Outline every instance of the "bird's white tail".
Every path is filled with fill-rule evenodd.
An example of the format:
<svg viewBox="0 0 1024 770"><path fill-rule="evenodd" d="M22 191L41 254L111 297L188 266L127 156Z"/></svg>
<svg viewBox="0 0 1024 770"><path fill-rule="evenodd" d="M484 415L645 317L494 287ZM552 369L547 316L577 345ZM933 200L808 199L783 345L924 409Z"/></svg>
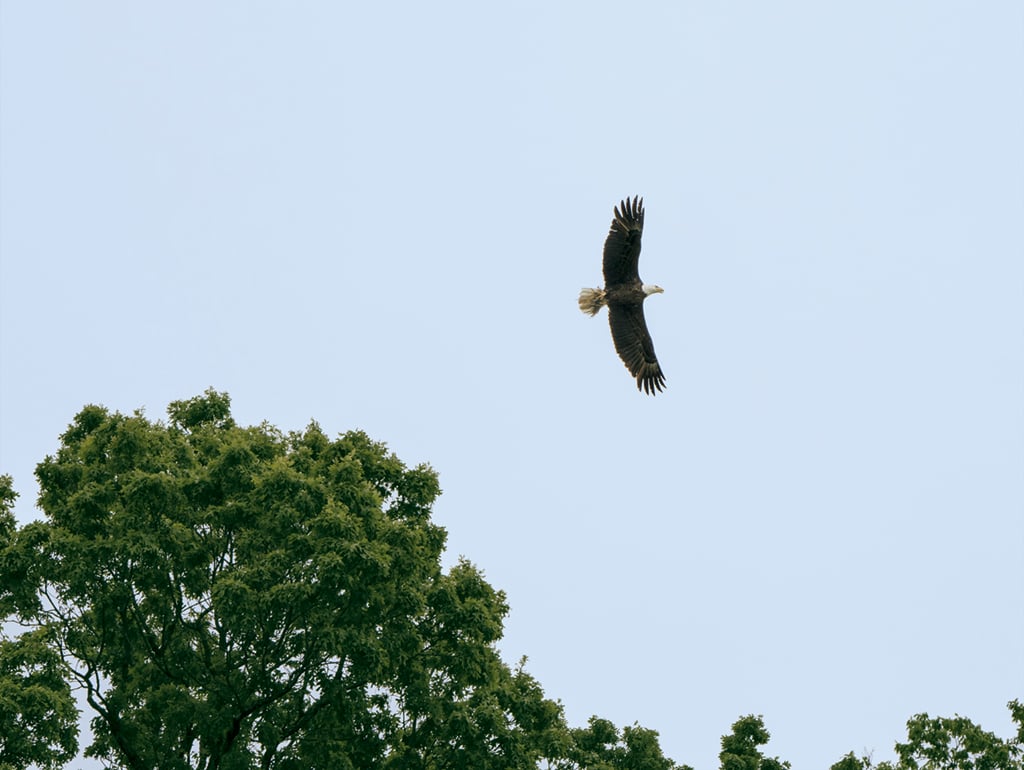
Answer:
<svg viewBox="0 0 1024 770"><path fill-rule="evenodd" d="M593 316L603 307L607 304L605 291L601 289L585 288L581 290L578 300L579 307L583 313Z"/></svg>

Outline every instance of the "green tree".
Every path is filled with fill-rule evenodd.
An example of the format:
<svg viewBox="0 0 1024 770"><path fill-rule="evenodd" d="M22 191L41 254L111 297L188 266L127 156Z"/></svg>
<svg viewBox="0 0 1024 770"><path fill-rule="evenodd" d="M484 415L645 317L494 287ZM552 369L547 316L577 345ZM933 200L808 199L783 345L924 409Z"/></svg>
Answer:
<svg viewBox="0 0 1024 770"><path fill-rule="evenodd" d="M77 753L77 712L66 678L66 672L60 657L47 641L45 630L36 630L12 639L0 637L0 768L22 768L33 764L42 768L58 768ZM15 531L15 522L11 508L16 496L10 476L0 474L0 543L9 542Z"/></svg>
<svg viewBox="0 0 1024 770"><path fill-rule="evenodd" d="M1024 770L1024 706L1016 699L1007 704L1017 728L1017 736L1006 740L986 731L968 719L960 716L931 718L926 714L915 715L907 723L907 741L894 745L898 759L894 762L887 761L874 765L869 757L857 757L851 752L831 767L831 770Z"/></svg>
<svg viewBox="0 0 1024 770"><path fill-rule="evenodd" d="M0 768L19 768L35 765L42 768L58 768L74 757L78 749L77 736L78 712L65 677L63 662L45 638L45 629L24 634L14 640L0 639Z"/></svg>
<svg viewBox="0 0 1024 770"><path fill-rule="evenodd" d="M770 734L765 727L761 716L749 715L741 718L732 725L732 733L722 737L721 743L722 749L719 755L722 770L784 770L790 767L789 762L784 762L776 758L765 757L759 749L770 740Z"/></svg>
<svg viewBox="0 0 1024 770"><path fill-rule="evenodd" d="M587 727L571 729L569 747L566 754L567 759L557 766L562 770L693 770L685 766L680 766L664 756L659 745L657 732L636 725L624 727L620 732L611 721L594 716L589 721Z"/></svg>
<svg viewBox="0 0 1024 770"><path fill-rule="evenodd" d="M114 766L133 769L346 768L404 770L523 768L563 765L575 749L560 704L549 700L521 664L513 670L502 662L495 647L508 609L504 595L490 586L476 567L464 560L445 572L440 565L446 532L430 521L431 506L440 491L436 474L427 466L407 467L361 432L349 432L331 441L316 424L287 436L270 426L240 427L232 420L228 395L209 391L203 396L170 404L167 424L87 405L63 434L59 450L36 468L45 519L9 532L0 557L0 600L7 616L34 627L74 686L82 691L93 712L93 741L86 753ZM667 769L654 733L635 726L622 732L627 755L658 760L610 767Z"/></svg>

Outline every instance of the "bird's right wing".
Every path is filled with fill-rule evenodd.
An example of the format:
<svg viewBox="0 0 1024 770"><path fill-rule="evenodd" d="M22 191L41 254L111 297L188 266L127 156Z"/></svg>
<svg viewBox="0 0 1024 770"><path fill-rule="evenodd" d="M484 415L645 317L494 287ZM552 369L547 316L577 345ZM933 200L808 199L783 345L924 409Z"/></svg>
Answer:
<svg viewBox="0 0 1024 770"><path fill-rule="evenodd" d="M606 287L618 284L638 281L638 260L641 249L641 241L644 219L643 200L635 196L632 201L625 199L614 210L614 218L604 246L603 259L603 269Z"/></svg>

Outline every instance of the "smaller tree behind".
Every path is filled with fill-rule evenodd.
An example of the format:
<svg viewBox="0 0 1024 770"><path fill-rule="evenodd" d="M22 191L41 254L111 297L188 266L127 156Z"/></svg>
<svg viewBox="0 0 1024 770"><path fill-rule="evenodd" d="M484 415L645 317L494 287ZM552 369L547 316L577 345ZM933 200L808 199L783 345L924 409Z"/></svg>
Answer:
<svg viewBox="0 0 1024 770"><path fill-rule="evenodd" d="M49 642L46 629L39 629L12 639L0 635L0 768L18 768L34 765L45 769L59 768L77 753L77 711L66 678L67 672L59 655ZM10 542L15 533L15 522L11 508L16 496L10 475L0 475L0 543ZM10 592L4 590L0 596L8 596L8 601L0 600L4 618L8 616Z"/></svg>
<svg viewBox="0 0 1024 770"><path fill-rule="evenodd" d="M737 720L732 726L732 733L721 738L722 749L719 755L722 770L788 770L790 763L774 758L765 757L759 749L770 740L770 735L761 716L748 715Z"/></svg>
<svg viewBox="0 0 1024 770"><path fill-rule="evenodd" d="M1017 736L1004 740L968 719L960 716L931 718L926 714L915 715L907 723L907 741L895 745L898 759L894 762L885 761L875 765L869 757L857 757L852 751L832 766L830 770L1024 770L1024 705L1015 699L1008 704L1013 720L1017 726Z"/></svg>

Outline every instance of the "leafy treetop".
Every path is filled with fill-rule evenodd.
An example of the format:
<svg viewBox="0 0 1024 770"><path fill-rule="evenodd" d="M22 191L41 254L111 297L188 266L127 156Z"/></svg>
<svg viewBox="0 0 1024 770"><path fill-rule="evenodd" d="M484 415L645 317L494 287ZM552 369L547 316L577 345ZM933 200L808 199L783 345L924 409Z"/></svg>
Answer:
<svg viewBox="0 0 1024 770"><path fill-rule="evenodd" d="M314 422L301 432L284 434L270 426L239 427L231 417L229 396L211 391L170 405L167 424L86 405L63 435L58 452L39 464L40 505L47 517L12 533L12 522L0 519L11 539L0 555L0 599L7 614L44 632L71 683L82 690L94 714L89 755L124 769L475 768L579 767L560 704L549 700L523 668L504 665L496 648L508 609L504 594L490 586L476 567L464 560L445 572L440 564L446 533L429 518L440 487L430 466L408 467L358 430L329 439ZM671 768L651 731L627 727L609 767Z"/></svg>

